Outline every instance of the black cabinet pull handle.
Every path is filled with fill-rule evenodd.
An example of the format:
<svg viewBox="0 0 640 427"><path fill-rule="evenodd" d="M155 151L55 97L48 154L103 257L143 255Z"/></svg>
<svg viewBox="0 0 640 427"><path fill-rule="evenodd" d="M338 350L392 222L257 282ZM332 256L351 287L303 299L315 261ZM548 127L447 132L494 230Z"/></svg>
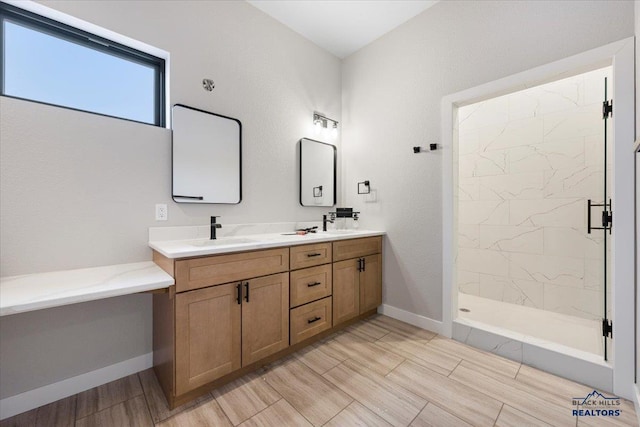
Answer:
<svg viewBox="0 0 640 427"><path fill-rule="evenodd" d="M312 319L308 319L308 324L310 324L322 319L321 317L317 317L317 316Z"/></svg>
<svg viewBox="0 0 640 427"><path fill-rule="evenodd" d="M240 304L242 303L242 283L238 283L236 287L237 291L237 303Z"/></svg>
<svg viewBox="0 0 640 427"><path fill-rule="evenodd" d="M313 283L308 283L307 285L308 287L312 287L316 286L321 285L321 282L311 282Z"/></svg>
<svg viewBox="0 0 640 427"><path fill-rule="evenodd" d="M358 260L358 268L357 266L358 272L362 272L363 270L362 261L363 261L360 257Z"/></svg>
<svg viewBox="0 0 640 427"><path fill-rule="evenodd" d="M320 253L313 253L311 254L307 254L307 257L315 257L323 255Z"/></svg>
<svg viewBox="0 0 640 427"><path fill-rule="evenodd" d="M366 259L364 258L362 258L362 271L366 271Z"/></svg>
<svg viewBox="0 0 640 427"><path fill-rule="evenodd" d="M244 284L246 292L245 299L245 300L248 304L249 300L249 282L245 282Z"/></svg>

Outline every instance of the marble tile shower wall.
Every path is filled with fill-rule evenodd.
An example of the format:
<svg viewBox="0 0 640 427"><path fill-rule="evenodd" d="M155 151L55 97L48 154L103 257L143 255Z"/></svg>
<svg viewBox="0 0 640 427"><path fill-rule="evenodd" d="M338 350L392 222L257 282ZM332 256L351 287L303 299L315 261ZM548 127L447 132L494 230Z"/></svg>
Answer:
<svg viewBox="0 0 640 427"><path fill-rule="evenodd" d="M603 290L603 237L601 232L586 234L586 203L589 198L599 203L603 197L604 158L603 129L601 114L605 75L610 77L611 69L605 68L460 108L458 112L458 248L457 267L458 287L461 292L506 302L592 319L602 318Z"/></svg>

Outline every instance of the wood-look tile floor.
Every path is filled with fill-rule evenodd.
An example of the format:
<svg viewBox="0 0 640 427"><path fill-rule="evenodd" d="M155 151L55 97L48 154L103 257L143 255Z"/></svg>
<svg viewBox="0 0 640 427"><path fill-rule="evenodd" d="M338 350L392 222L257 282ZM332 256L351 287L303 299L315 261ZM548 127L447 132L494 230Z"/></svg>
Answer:
<svg viewBox="0 0 640 427"><path fill-rule="evenodd" d="M611 418L577 418L572 416L572 397L587 396L591 388L473 348L382 315L376 315L331 336L286 358L224 386L194 401L170 411L154 374L150 369L2 421L0 427L17 426L222 426L336 426L444 426L638 426L632 402L622 401L622 416Z"/></svg>

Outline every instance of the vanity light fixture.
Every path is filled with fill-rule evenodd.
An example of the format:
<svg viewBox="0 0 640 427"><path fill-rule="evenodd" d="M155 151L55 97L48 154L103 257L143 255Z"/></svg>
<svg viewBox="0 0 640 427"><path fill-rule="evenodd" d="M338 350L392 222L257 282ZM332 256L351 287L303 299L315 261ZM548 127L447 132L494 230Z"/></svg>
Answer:
<svg viewBox="0 0 640 427"><path fill-rule="evenodd" d="M334 120L314 111L313 116L313 122L317 133L324 129L329 129L329 123L332 123L331 128L332 136L336 137L338 130L338 121Z"/></svg>

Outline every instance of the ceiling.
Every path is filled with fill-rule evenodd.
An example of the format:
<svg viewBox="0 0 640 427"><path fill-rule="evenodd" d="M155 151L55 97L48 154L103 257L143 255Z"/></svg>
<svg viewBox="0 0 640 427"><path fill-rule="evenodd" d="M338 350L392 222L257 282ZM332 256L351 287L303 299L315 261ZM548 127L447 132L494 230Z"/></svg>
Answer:
<svg viewBox="0 0 640 427"><path fill-rule="evenodd" d="M435 4L438 0L273 0L246 0L251 4L316 44L340 58L344 58Z"/></svg>

